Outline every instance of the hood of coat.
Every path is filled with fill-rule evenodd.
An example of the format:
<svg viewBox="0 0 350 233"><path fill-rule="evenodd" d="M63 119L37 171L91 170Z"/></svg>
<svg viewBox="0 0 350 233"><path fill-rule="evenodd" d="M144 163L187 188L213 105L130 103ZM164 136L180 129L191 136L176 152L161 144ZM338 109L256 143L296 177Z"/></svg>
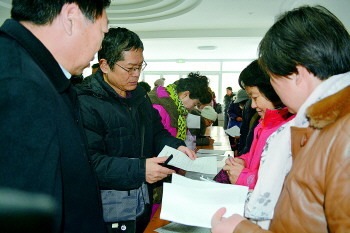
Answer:
<svg viewBox="0 0 350 233"><path fill-rule="evenodd" d="M345 115L350 113L350 85L342 90L317 102L309 107L306 112L307 117L309 118L310 126L319 129L321 129L333 123Z"/></svg>

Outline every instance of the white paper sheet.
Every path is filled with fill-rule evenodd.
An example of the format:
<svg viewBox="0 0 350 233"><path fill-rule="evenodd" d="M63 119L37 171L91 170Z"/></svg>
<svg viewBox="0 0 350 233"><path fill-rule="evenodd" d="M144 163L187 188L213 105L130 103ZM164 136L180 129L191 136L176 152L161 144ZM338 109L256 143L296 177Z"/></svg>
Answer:
<svg viewBox="0 0 350 233"><path fill-rule="evenodd" d="M235 213L243 215L246 196L248 191L248 187L236 185L192 180L184 177L179 177L179 175L173 174L173 183L164 183L162 205L160 218L163 219L191 226L196 226L210 228L211 226L211 219L214 213L221 207L226 207L227 211L224 216L227 217Z"/></svg>
<svg viewBox="0 0 350 233"><path fill-rule="evenodd" d="M233 137L238 136L240 136L240 128L238 126L234 126L230 128L225 130L226 133Z"/></svg>
<svg viewBox="0 0 350 233"><path fill-rule="evenodd" d="M188 114L186 120L187 128L194 129L199 129L200 127L200 116L189 113Z"/></svg>
<svg viewBox="0 0 350 233"><path fill-rule="evenodd" d="M233 151L226 151L224 155L219 155L215 154L215 156L217 159L217 173L215 174L206 174L198 172L187 171L185 175L185 177L195 180L202 180L201 177L203 177L207 179L211 179L212 180L215 176L222 168L225 164L226 159L230 156L233 156ZM213 156L213 154L197 154L197 156Z"/></svg>
<svg viewBox="0 0 350 233"><path fill-rule="evenodd" d="M180 168L184 170L189 171L199 172L207 174L216 174L217 172L217 161L216 157L206 157L198 158L194 160L192 160L185 154L180 151L175 149L168 146L165 146L158 156L159 157L169 156L173 153L173 157L168 164L175 167Z"/></svg>
<svg viewBox="0 0 350 233"><path fill-rule="evenodd" d="M220 150L204 149L200 149L196 152L202 154L213 154L224 155L226 151L224 150Z"/></svg>

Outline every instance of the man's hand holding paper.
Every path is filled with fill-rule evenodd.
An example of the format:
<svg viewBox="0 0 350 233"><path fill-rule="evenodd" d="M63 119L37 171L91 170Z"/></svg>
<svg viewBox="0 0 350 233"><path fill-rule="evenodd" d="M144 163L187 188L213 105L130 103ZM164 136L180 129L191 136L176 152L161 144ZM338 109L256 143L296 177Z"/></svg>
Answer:
<svg viewBox="0 0 350 233"><path fill-rule="evenodd" d="M198 158L194 160L191 160L187 155L180 151L175 149L168 146L165 146L158 156L159 157L169 156L173 153L174 157L171 161L170 159L169 165L188 171L201 172L201 173L210 174L216 174L217 172L217 166L216 157L206 157Z"/></svg>
<svg viewBox="0 0 350 233"><path fill-rule="evenodd" d="M168 157L156 157L152 158L146 159L146 182L150 183L151 184L163 179L169 175L170 175L176 171L173 170L160 165L163 163L167 160Z"/></svg>

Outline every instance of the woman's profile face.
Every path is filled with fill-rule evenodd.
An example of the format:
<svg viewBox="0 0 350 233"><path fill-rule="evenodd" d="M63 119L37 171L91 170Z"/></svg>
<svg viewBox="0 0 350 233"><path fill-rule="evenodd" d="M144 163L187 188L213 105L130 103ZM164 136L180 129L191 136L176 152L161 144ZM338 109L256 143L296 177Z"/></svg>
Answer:
<svg viewBox="0 0 350 233"><path fill-rule="evenodd" d="M184 101L182 101L184 105L187 110L191 110L195 108L194 107L199 103L199 100L197 99L192 99L188 97L189 98Z"/></svg>
<svg viewBox="0 0 350 233"><path fill-rule="evenodd" d="M179 95L179 97L182 102L187 110L191 110L200 103L199 100L200 99L192 99L188 96L190 96L190 92L188 91L184 91L186 92L181 92Z"/></svg>
<svg viewBox="0 0 350 233"><path fill-rule="evenodd" d="M265 115L266 109L268 109L273 110L275 107L273 103L265 97L265 95L259 91L258 87L254 86L246 86L245 89L249 96L251 97L252 101L251 107L255 109L260 117L261 117L263 120Z"/></svg>

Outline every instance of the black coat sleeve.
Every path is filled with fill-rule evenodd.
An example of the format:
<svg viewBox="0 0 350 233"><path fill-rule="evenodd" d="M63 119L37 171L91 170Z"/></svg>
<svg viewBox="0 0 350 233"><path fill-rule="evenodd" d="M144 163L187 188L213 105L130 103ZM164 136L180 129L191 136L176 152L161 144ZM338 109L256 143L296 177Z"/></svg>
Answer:
<svg viewBox="0 0 350 233"><path fill-rule="evenodd" d="M59 184L57 183L60 169L59 164L59 147L57 133L57 127L55 121L55 109L53 106L57 105L52 96L35 83L26 81L21 79L10 78L1 80L0 85L1 98L0 99L0 113L1 111L0 124L0 184L4 187L9 187L28 191L39 192L54 195L56 188Z"/></svg>

